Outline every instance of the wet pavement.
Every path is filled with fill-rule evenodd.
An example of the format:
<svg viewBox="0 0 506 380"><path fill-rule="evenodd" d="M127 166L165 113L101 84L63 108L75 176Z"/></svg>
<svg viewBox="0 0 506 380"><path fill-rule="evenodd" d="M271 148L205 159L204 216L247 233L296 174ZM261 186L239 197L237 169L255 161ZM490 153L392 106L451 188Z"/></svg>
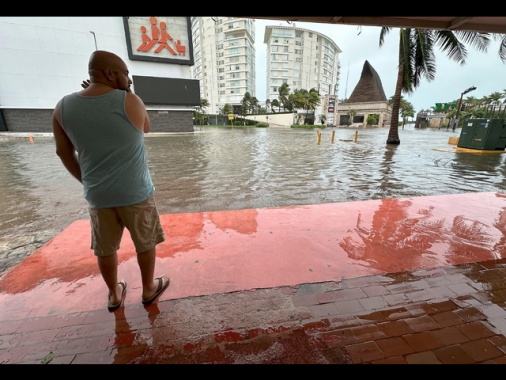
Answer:
<svg viewBox="0 0 506 380"><path fill-rule="evenodd" d="M112 313L107 310L107 293L89 246L89 223L87 219L77 220L17 265L3 273L0 282L0 363L101 364L399 364L447 364L506 363L506 236L506 195L496 192L480 192L306 205L163 214L162 223L168 239L159 246L157 273L171 276L171 284L153 305L142 306L140 282L133 247L125 233L120 251L120 276L129 284L124 306Z"/></svg>
<svg viewBox="0 0 506 380"><path fill-rule="evenodd" d="M506 193L506 155L494 151L490 154L460 152L448 142L450 137L459 136L459 132L429 129L414 129L411 125L399 130L401 145L386 145L387 128L327 128L321 131L321 141L318 145L316 131L284 128L208 129L192 133L146 134L146 143L150 168L156 188L157 204L161 213L166 214L251 209L360 201L375 199L483 192ZM33 143L28 138L5 140L13 134L0 132L0 242L33 236L43 231L61 231L75 221L88 218L87 205L83 197L81 184L69 175L57 157L51 135L33 134Z"/></svg>

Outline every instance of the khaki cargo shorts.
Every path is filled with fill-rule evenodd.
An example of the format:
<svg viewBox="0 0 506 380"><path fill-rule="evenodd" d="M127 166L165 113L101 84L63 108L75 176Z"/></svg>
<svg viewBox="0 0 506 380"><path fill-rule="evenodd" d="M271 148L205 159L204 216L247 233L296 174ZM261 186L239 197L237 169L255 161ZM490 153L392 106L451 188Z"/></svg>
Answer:
<svg viewBox="0 0 506 380"><path fill-rule="evenodd" d="M118 251L125 227L129 232L137 253L146 252L165 240L165 235L161 225L160 219L153 194L150 198L138 204L120 207L106 208L89 208L90 221L91 227L91 247L94 251L95 256L110 256Z"/></svg>

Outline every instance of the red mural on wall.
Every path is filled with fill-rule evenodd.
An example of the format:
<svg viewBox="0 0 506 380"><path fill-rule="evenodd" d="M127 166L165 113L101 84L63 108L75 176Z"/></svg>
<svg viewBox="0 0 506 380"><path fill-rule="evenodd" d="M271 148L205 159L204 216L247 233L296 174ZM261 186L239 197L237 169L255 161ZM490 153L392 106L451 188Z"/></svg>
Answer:
<svg viewBox="0 0 506 380"><path fill-rule="evenodd" d="M180 40L175 40L167 30L167 24L163 21L158 25L158 21L156 17L150 17L151 29L151 36L148 35L146 26L142 26L140 27L142 43L137 49L137 51L147 52L154 48L155 45L157 45L153 53L159 53L166 48L172 55L178 55L182 56L186 55L186 47L182 44Z"/></svg>

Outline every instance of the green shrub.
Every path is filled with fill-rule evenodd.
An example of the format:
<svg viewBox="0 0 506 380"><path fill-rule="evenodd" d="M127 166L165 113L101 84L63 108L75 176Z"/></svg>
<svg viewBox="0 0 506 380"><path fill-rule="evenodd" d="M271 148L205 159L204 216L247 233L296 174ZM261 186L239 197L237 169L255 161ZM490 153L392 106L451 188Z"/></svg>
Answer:
<svg viewBox="0 0 506 380"><path fill-rule="evenodd" d="M265 128L269 127L269 124L265 122L259 122L254 125L258 128Z"/></svg>

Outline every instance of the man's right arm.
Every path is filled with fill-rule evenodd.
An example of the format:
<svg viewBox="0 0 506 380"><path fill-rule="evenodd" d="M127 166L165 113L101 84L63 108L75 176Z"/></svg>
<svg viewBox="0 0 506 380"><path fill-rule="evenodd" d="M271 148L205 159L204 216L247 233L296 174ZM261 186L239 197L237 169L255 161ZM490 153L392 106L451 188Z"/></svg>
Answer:
<svg viewBox="0 0 506 380"><path fill-rule="evenodd" d="M53 129L53 133L56 145L56 153L69 173L82 183L81 171L76 152L72 143L61 126L60 114L61 110L61 100L60 100L54 110L52 118Z"/></svg>
<svg viewBox="0 0 506 380"><path fill-rule="evenodd" d="M151 125L150 123L150 119L144 104L141 98L132 92L126 94L125 107L128 117L137 128L147 134L150 130Z"/></svg>

